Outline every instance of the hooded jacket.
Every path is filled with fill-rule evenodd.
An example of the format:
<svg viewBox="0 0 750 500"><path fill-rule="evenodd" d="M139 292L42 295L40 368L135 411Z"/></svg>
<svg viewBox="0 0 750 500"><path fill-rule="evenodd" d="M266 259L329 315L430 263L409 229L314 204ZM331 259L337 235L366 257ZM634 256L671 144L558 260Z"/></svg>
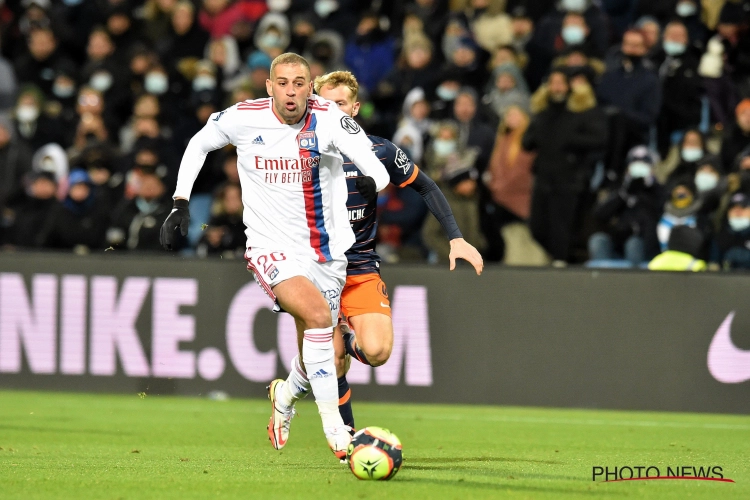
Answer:
<svg viewBox="0 0 750 500"><path fill-rule="evenodd" d="M583 189L592 165L591 156L604 148L607 140L607 125L606 118L596 105L596 99L590 86L586 85L577 87L563 103L550 103L548 86L543 84L531 98L531 107L534 115L523 139L523 147L528 151L535 151L537 155L533 169L538 185L556 189L568 189L579 190Z"/></svg>

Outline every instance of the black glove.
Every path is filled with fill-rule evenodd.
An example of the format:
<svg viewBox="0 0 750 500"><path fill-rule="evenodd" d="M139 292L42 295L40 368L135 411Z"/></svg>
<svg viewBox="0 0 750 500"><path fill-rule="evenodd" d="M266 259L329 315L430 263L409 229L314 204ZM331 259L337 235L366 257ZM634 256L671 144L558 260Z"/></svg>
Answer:
<svg viewBox="0 0 750 500"><path fill-rule="evenodd" d="M160 231L160 243L165 249L170 251L175 249L175 232L177 228L180 228L182 236L187 236L190 221L189 206L189 201L184 199L175 199L172 211L163 224Z"/></svg>
<svg viewBox="0 0 750 500"><path fill-rule="evenodd" d="M357 190L365 199L369 203L376 199L378 193L374 179L368 176L361 176L357 178L355 184Z"/></svg>

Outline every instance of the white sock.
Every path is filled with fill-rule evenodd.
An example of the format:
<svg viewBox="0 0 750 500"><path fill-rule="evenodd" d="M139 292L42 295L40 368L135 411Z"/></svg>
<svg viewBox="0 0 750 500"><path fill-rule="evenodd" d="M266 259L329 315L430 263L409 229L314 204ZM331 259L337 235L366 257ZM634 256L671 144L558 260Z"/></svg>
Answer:
<svg viewBox="0 0 750 500"><path fill-rule="evenodd" d="M328 328L310 329L304 331L302 355L310 385L315 398L324 428L329 428L343 426L343 421L338 411L338 385L334 360L334 350L332 338L333 332L333 326Z"/></svg>
<svg viewBox="0 0 750 500"><path fill-rule="evenodd" d="M299 359L298 355L293 358L291 363L290 372L278 395L277 401L283 410L291 408L298 400L303 398L309 394L311 387L310 383L305 372L302 368Z"/></svg>

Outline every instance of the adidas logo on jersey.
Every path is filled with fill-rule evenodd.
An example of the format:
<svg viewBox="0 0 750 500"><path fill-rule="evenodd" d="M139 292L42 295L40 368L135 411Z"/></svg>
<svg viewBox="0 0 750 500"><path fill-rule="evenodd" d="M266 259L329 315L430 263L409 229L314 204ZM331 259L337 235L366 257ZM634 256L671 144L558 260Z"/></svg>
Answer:
<svg viewBox="0 0 750 500"><path fill-rule="evenodd" d="M261 136L260 135L254 139L251 144L254 145L265 145L265 144Z"/></svg>

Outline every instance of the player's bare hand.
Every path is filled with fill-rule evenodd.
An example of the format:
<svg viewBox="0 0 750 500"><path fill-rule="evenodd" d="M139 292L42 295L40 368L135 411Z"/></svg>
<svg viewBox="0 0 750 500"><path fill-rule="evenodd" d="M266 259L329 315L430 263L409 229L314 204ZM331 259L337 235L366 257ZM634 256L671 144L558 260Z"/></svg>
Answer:
<svg viewBox="0 0 750 500"><path fill-rule="evenodd" d="M469 262L474 268L478 276L482 274L483 268L483 260L477 249L462 238L457 238L450 241L450 248L451 248L449 256L450 264L450 271L454 270L456 266L456 259L463 259Z"/></svg>

